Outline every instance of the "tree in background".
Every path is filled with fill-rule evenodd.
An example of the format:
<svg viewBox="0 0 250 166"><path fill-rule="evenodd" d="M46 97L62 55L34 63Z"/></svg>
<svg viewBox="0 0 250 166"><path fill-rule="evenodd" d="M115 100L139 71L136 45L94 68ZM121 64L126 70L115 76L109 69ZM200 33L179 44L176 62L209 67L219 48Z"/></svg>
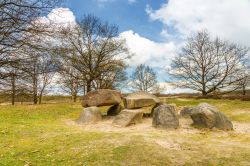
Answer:
<svg viewBox="0 0 250 166"><path fill-rule="evenodd" d="M250 74L249 72L246 68L242 70L242 74L241 72L238 76L240 79L238 83L237 81L236 87L240 87L238 88L242 91L242 95L245 96L247 91L247 89L250 85Z"/></svg>
<svg viewBox="0 0 250 166"><path fill-rule="evenodd" d="M12 103L13 105L15 102L15 98L20 95L24 96L28 94L31 90L27 83L31 83L25 79L27 79L27 69L31 70L34 64L28 63L32 60L24 54L24 49L28 50L33 53L37 49L36 47L38 43L33 39L37 36L48 35L48 27L51 27L51 25L42 24L38 24L39 21L38 18L48 13L59 1L55 0L1 0L0 3L0 88L1 92L7 94L11 93ZM47 82L44 76L41 76L45 82ZM41 87L41 92L43 91Z"/></svg>
<svg viewBox="0 0 250 166"><path fill-rule="evenodd" d="M137 66L135 70L132 74L131 79L131 88L135 91L142 91L154 93L158 91L159 91L159 85L158 85L156 73L153 70L153 69L148 66L144 64L140 64L142 65Z"/></svg>
<svg viewBox="0 0 250 166"><path fill-rule="evenodd" d="M54 62L51 56L48 52L39 51L35 49L35 50L28 49L25 55L26 59L22 62L22 67L20 68L24 71L25 77L24 81L29 88L30 86L30 91L33 95L33 103L36 104L41 104L42 100L42 97L45 92L47 86L50 84L55 73L57 68L55 67Z"/></svg>
<svg viewBox="0 0 250 166"><path fill-rule="evenodd" d="M100 77L93 81L93 85L92 83L94 89L120 89L120 90L124 87L127 82L127 75L125 71L126 67L127 66L123 63L125 62L119 62L122 64L118 65L114 65L112 69L113 70L107 70L107 72L103 72L101 76L100 74Z"/></svg>
<svg viewBox="0 0 250 166"><path fill-rule="evenodd" d="M17 98L21 96L23 92L27 92L27 88L23 82L22 80L24 75L22 70L20 70L20 62L18 61L13 61L13 63L9 63L4 67L5 73L7 73L9 74L5 77L6 78L1 80L0 89L0 90L6 97L11 98L11 102L14 106L17 99ZM13 51L12 54L14 53Z"/></svg>
<svg viewBox="0 0 250 166"><path fill-rule="evenodd" d="M205 96L214 92L223 90L228 92L238 89L238 87L233 86L244 79L244 77L239 77L241 72L242 67L244 64L244 59L246 56L248 49L239 45L230 43L222 40L218 38L212 39L209 34L205 31L201 31L189 38L181 53L172 61L172 67L171 74L183 82L182 87L189 88L201 92L203 96Z"/></svg>
<svg viewBox="0 0 250 166"><path fill-rule="evenodd" d="M129 57L129 53L126 44L124 40L118 37L119 33L117 26L109 24L92 15L85 15L82 20L78 21L78 25L71 27L63 29L59 35L61 41L60 45L56 47L56 50L58 57L59 66L63 66L66 64L70 64L74 70L81 74L79 78L86 86L86 91L88 92L97 88L109 88L113 87L118 81L123 80L124 77L120 77L122 72L125 68L124 60Z"/></svg>
<svg viewBox="0 0 250 166"><path fill-rule="evenodd" d="M59 70L59 78L57 82L60 86L64 92L70 95L73 102L76 102L78 94L81 92L83 92L84 95L85 93L84 84L85 83L81 81L79 72L75 70L70 66L63 66L63 70Z"/></svg>
<svg viewBox="0 0 250 166"><path fill-rule="evenodd" d="M0 79L4 79L8 76L8 72L6 74L2 68L18 59L9 54L9 53L21 48L25 45L29 45L32 44L26 41L33 35L41 33L41 25L34 24L34 20L40 16L42 16L49 11L49 9L53 8L56 3L57 5L58 0L31 0L33 1L27 0L1 0L0 3Z"/></svg>

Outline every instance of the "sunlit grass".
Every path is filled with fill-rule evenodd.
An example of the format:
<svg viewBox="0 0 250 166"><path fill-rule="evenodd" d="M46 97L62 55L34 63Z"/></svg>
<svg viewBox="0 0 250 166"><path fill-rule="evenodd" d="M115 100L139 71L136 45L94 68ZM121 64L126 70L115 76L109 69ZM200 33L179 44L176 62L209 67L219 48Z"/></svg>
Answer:
<svg viewBox="0 0 250 166"><path fill-rule="evenodd" d="M203 130L199 133L183 133L179 130L173 131L168 131L156 130L153 132L142 131L138 132L120 132L88 131L82 130L78 127L73 125L66 125L65 120L72 120L77 119L83 109L80 104L62 104L25 105L11 106L0 106L0 165L9 165L13 166L18 165L22 166L26 164L35 165L119 165L250 165L250 134L240 134L233 131L228 132ZM250 108L250 102L219 100L200 100L166 99L166 103L174 103L178 106L191 105L195 105L201 102L207 102L216 106L234 121L248 123L250 122L249 110ZM153 140L160 140L164 145L160 145ZM108 107L100 108L104 114Z"/></svg>

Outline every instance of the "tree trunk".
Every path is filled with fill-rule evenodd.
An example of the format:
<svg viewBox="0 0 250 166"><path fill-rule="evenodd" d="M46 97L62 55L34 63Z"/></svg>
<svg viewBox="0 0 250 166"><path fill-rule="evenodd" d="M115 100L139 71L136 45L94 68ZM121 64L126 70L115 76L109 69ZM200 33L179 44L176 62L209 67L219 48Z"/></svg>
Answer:
<svg viewBox="0 0 250 166"><path fill-rule="evenodd" d="M38 99L36 91L34 91L33 96L33 103L36 104L38 103Z"/></svg>
<svg viewBox="0 0 250 166"><path fill-rule="evenodd" d="M39 97L39 104L41 104L44 90L45 90L46 84L44 84L40 92Z"/></svg>
<svg viewBox="0 0 250 166"><path fill-rule="evenodd" d="M77 97L77 93L76 92L72 92L71 95L71 102L72 100L75 104Z"/></svg>
<svg viewBox="0 0 250 166"><path fill-rule="evenodd" d="M207 96L207 92L203 91L202 90L202 95L203 97Z"/></svg>
<svg viewBox="0 0 250 166"><path fill-rule="evenodd" d="M40 93L39 98L39 104L41 104L42 100L42 93Z"/></svg>
<svg viewBox="0 0 250 166"><path fill-rule="evenodd" d="M16 79L14 74L12 74L11 79L12 87L11 100L12 98L11 102L12 100L12 105L15 105L15 101L16 91Z"/></svg>
<svg viewBox="0 0 250 166"><path fill-rule="evenodd" d="M73 99L74 104L75 103L77 98L77 94L75 93L74 92Z"/></svg>
<svg viewBox="0 0 250 166"><path fill-rule="evenodd" d="M242 90L242 95L245 96L246 94L246 89L245 85L243 85Z"/></svg>
<svg viewBox="0 0 250 166"><path fill-rule="evenodd" d="M204 83L204 76L202 77L202 96L206 96L207 95L207 92L206 92L206 84ZM203 74L204 75L204 74Z"/></svg>
<svg viewBox="0 0 250 166"><path fill-rule="evenodd" d="M87 84L87 90L86 88L87 92L87 93L91 91L91 85L92 81L90 80L88 80L86 84Z"/></svg>
<svg viewBox="0 0 250 166"><path fill-rule="evenodd" d="M83 89L83 95L87 94L86 93L86 86L84 84Z"/></svg>
<svg viewBox="0 0 250 166"><path fill-rule="evenodd" d="M38 103L38 97L37 94L38 96L37 91L37 79L35 75L33 77L33 103L36 104Z"/></svg>

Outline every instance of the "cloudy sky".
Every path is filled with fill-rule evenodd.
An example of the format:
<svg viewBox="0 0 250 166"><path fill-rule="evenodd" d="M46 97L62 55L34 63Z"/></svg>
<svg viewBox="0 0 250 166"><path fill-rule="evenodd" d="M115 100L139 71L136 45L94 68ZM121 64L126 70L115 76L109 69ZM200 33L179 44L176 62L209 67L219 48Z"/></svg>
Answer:
<svg viewBox="0 0 250 166"><path fill-rule="evenodd" d="M84 14L93 14L113 24L118 24L120 31L120 35L125 38L130 49L135 55L129 62L132 68L141 63L145 63L151 66L157 71L159 79L162 82L168 79L165 73L165 69L169 67L172 57L173 59L185 41L186 37L198 30L207 29L213 36L219 36L223 39L249 46L250 46L250 0L65 0L64 4L53 10L47 17L63 23L66 22L73 22L77 19L81 19ZM60 15L56 12L60 11Z"/></svg>

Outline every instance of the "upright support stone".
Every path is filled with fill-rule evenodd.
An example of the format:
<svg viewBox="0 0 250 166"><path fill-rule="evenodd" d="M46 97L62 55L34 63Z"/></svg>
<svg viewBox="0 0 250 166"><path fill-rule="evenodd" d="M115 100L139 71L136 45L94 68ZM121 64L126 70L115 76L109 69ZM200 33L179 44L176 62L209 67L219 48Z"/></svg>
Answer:
<svg viewBox="0 0 250 166"><path fill-rule="evenodd" d="M178 128L179 126L179 119L174 107L169 105L164 104L154 109L153 114L153 119L152 124L154 127L171 128Z"/></svg>
<svg viewBox="0 0 250 166"><path fill-rule="evenodd" d="M77 123L82 124L88 124L97 123L97 122L102 120L102 116L100 111L98 107L87 107L89 108L84 108L84 109L80 116L76 121Z"/></svg>
<svg viewBox="0 0 250 166"><path fill-rule="evenodd" d="M119 115L117 115L112 124L115 126L122 127L126 127L130 125L140 123L142 120L143 115L143 111L140 109L124 109L126 110L122 110Z"/></svg>

